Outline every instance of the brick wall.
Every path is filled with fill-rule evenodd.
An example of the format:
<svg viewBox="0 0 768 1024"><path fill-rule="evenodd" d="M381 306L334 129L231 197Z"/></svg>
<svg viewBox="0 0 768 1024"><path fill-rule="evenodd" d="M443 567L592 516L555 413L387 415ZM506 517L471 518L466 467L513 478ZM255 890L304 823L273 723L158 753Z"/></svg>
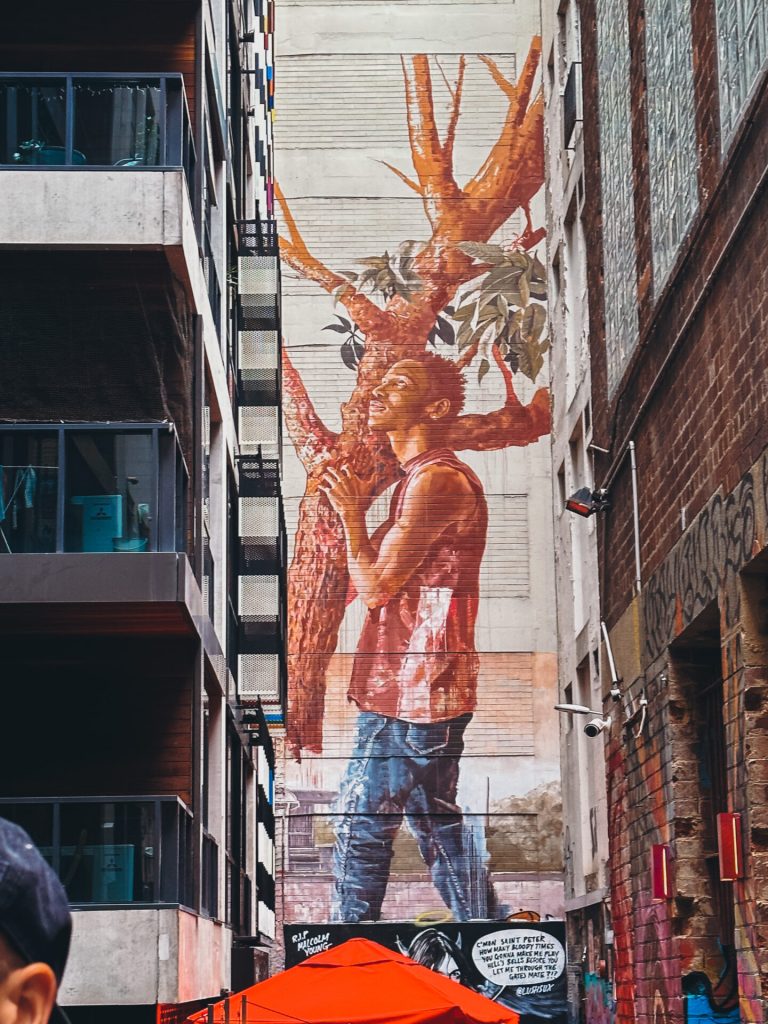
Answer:
<svg viewBox="0 0 768 1024"><path fill-rule="evenodd" d="M768 90L761 80L724 155L721 144L714 0L694 0L691 4L699 205L663 290L653 279L644 42L644 4L629 0L635 217L639 334L637 348L614 395L607 395L604 324L595 1L581 3L584 96L585 116L586 213L595 443L611 450L595 467L598 485L610 474L611 511L600 518L601 609L612 631L636 599L642 622L638 655L643 672L622 682L627 696L607 747L612 914L614 931L616 1017L618 1021L683 1020L694 980L706 975L714 987L725 962L717 939L732 934L733 962L724 969L738 993L729 1010L733 1020L762 1021L768 985L764 948L768 834L764 827L766 730L765 569L768 422L765 393L768 370L768 260L764 257L768 204L764 186ZM741 812L745 831L746 877L720 887L712 809ZM673 899L655 902L651 899L650 858L652 844L669 844L674 862ZM630 439L636 443L638 465L642 594L635 598L631 476L625 446ZM719 731L724 746L721 796L702 777L702 747ZM703 711L704 690L721 684L722 724L712 724ZM627 716L641 694L649 700L645 727Z"/></svg>
<svg viewBox="0 0 768 1024"><path fill-rule="evenodd" d="M719 486L730 491L768 442L768 427L761 384L768 369L768 264L763 257L768 204L764 192L753 195L764 166L764 142L768 119L768 94L762 89L725 163L720 160L714 27L711 3L693 4L697 133L701 165L699 210L679 254L678 264L657 301L652 280L645 93L643 88L642 5L634 0L629 4L632 47L633 132L640 338L637 351L615 395L607 400L601 287L602 267L598 126L596 117L585 119L588 236L595 242L588 250L596 443L611 448L612 455L597 465L597 481L630 433L636 442L639 474L642 567L644 579L659 565L681 533L681 507L689 523ZM629 464L624 461L611 488L612 512L601 521L604 570L603 611L612 624L632 597L633 557ZM585 109L597 110L594 1L583 3ZM676 351L654 391L650 389L674 346Z"/></svg>

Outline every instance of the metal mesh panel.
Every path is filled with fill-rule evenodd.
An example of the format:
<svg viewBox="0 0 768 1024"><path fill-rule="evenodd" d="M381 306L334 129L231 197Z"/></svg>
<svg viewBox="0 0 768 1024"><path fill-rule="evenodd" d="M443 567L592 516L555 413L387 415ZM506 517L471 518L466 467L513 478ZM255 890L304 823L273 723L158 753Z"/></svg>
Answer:
<svg viewBox="0 0 768 1024"><path fill-rule="evenodd" d="M249 448L258 448L264 444L278 445L279 436L279 424L278 411L275 407L265 406L240 407L239 414L239 434L241 450L248 452Z"/></svg>
<svg viewBox="0 0 768 1024"><path fill-rule="evenodd" d="M276 297L260 295L241 296L238 306L238 328L242 331L264 331L277 328L278 320L278 313Z"/></svg>
<svg viewBox="0 0 768 1024"><path fill-rule="evenodd" d="M278 702L280 694L280 668L279 659L276 654L240 654L239 659L239 684L241 696L250 697L258 696L267 701Z"/></svg>
<svg viewBox="0 0 768 1024"><path fill-rule="evenodd" d="M238 258L238 272L239 290L241 295L276 295L278 286L278 276L277 259L273 256L248 256Z"/></svg>
<svg viewBox="0 0 768 1024"><path fill-rule="evenodd" d="M270 496L241 496L239 508L241 537L246 538L269 536L276 537L279 529L279 498Z"/></svg>
<svg viewBox="0 0 768 1024"><path fill-rule="evenodd" d="M278 331L241 331L239 335L239 365L241 369L277 368L278 362Z"/></svg>
<svg viewBox="0 0 768 1024"><path fill-rule="evenodd" d="M278 401L278 374L276 368L240 369L238 376L238 397L241 405L254 407L276 406Z"/></svg>
<svg viewBox="0 0 768 1024"><path fill-rule="evenodd" d="M245 616L272 621L277 618L279 610L279 580L277 576L263 575L249 575L239 577L239 605L241 616Z"/></svg>

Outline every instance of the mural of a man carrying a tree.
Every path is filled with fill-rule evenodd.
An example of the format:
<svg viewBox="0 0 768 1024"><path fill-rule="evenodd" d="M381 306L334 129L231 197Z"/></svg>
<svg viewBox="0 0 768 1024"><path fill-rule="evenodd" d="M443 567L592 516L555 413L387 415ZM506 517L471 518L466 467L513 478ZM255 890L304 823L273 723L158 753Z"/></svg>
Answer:
<svg viewBox="0 0 768 1024"><path fill-rule="evenodd" d="M535 383L547 350L544 268L532 251L544 234L531 223L530 204L543 182L542 97L534 90L541 45L535 38L516 82L509 81L490 57L476 58L505 96L507 111L496 142L476 175L461 186L454 175L453 156L468 60L459 56L453 86L435 58L418 55L403 59L408 133L416 180L391 168L421 200L432 232L425 243L404 242L395 253L363 259L361 273L332 270L313 256L281 191L277 190L283 216L282 258L290 268L330 293L348 314L328 329L345 335L341 357L358 381L341 408L341 431L333 432L319 419L306 383L284 350L283 376L285 424L306 475L289 581L289 680L288 747L295 757L322 751L326 678L348 602L356 595L366 609L348 681L348 697L358 711L335 811L333 919L348 922L380 919L397 831L405 820L442 900L457 922L477 916L462 811L456 800L465 731L476 711L480 659L474 639L489 518L485 483L455 452L496 452L533 443L550 431L549 392L541 387L525 405L513 386L516 372ZM471 373L479 383L492 371L504 381L504 404L488 412L464 411L465 386ZM386 520L373 530L366 519L372 502L394 485ZM493 237L517 210L526 225L512 242L494 243ZM438 66L449 97L447 115L436 116L432 75Z"/></svg>

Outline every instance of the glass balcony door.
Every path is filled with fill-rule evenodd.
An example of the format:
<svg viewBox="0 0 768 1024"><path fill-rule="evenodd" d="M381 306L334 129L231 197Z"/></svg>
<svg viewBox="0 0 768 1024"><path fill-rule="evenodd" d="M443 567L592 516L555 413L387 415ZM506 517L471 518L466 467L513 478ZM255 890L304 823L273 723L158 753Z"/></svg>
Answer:
<svg viewBox="0 0 768 1024"><path fill-rule="evenodd" d="M71 424L58 426L0 426L0 554L60 552L136 552L185 550L188 478L175 433L167 424L126 425Z"/></svg>
<svg viewBox="0 0 768 1024"><path fill-rule="evenodd" d="M190 176L194 167L194 149L182 78L178 75L138 76L99 74L68 75L16 73L0 76L0 164L17 168L50 166L130 168L184 167Z"/></svg>

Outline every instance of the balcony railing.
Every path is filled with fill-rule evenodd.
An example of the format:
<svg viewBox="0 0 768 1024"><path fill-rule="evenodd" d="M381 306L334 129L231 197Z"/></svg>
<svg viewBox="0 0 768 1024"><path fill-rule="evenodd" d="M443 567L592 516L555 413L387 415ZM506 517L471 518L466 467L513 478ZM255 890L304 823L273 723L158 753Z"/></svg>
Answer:
<svg viewBox="0 0 768 1024"><path fill-rule="evenodd" d="M0 425L0 554L63 552L134 552L185 551L188 477L174 429L169 423L139 424Z"/></svg>
<svg viewBox="0 0 768 1024"><path fill-rule="evenodd" d="M275 220L250 219L236 222L238 238L238 255L243 256L278 256L278 240L277 225Z"/></svg>
<svg viewBox="0 0 768 1024"><path fill-rule="evenodd" d="M182 76L168 75L14 73L0 75L0 165L15 167L83 167L120 169L184 167L189 183L193 181L195 153Z"/></svg>
<svg viewBox="0 0 768 1024"><path fill-rule="evenodd" d="M64 884L71 905L76 907L173 904L195 909L196 902L193 869L193 831L191 811L176 797L102 797L0 799L0 814L25 828ZM214 890L217 883L210 874L217 870L216 855L210 852L207 859L208 887Z"/></svg>

